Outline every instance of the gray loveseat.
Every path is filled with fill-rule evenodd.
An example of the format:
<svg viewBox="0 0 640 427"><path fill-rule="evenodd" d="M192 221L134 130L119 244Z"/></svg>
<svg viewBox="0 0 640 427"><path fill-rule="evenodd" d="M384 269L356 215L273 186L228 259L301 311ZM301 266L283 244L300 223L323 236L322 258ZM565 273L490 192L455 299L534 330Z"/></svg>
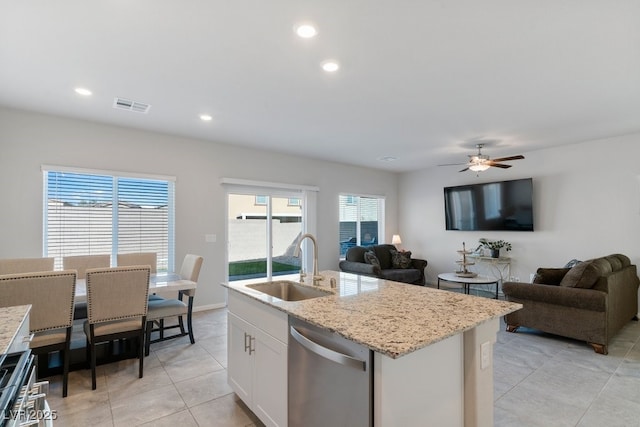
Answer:
<svg viewBox="0 0 640 427"><path fill-rule="evenodd" d="M519 326L534 328L546 332L588 342L598 353L607 354L607 347L610 340L620 329L632 319L637 320L638 306L638 289L639 281L636 269L627 256L619 253L578 263L570 268L539 268L532 283L506 282L502 285L506 300L523 304L523 309L505 316L508 331L515 332Z"/></svg>
<svg viewBox="0 0 640 427"><path fill-rule="evenodd" d="M345 260L339 262L340 271L370 276L395 281L419 285L424 285L425 281L424 270L428 264L426 260L410 258L410 252L401 253L407 262L403 264L403 268L393 264L393 255L398 256L395 246L388 244L383 244L364 247L356 246L349 248L346 253ZM380 266L369 263L365 260L365 254L370 251L374 252Z"/></svg>

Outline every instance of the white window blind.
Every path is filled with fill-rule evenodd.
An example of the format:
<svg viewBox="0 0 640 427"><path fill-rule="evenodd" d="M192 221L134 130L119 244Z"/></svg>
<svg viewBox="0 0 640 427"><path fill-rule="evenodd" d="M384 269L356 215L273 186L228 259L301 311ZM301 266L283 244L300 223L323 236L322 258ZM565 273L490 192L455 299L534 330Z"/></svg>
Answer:
<svg viewBox="0 0 640 427"><path fill-rule="evenodd" d="M44 256L55 257L56 268L61 268L63 256L78 255L111 254L114 262L118 253L157 252L158 271L172 271L174 266L174 182L170 180L120 176L97 173L87 173L59 170L44 170L45 192L44 221Z"/></svg>
<svg viewBox="0 0 640 427"><path fill-rule="evenodd" d="M372 196L339 195L339 226L340 254L343 258L348 249L356 245L368 246L381 243L383 242L384 230L384 198Z"/></svg>

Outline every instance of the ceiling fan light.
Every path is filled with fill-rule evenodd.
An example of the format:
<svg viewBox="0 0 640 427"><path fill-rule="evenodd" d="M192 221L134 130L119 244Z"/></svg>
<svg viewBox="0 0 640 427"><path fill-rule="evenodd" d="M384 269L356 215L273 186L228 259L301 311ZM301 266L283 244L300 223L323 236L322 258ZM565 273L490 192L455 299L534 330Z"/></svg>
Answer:
<svg viewBox="0 0 640 427"><path fill-rule="evenodd" d="M469 169L472 171L477 172L486 171L490 166L486 164L481 164L476 164L469 166Z"/></svg>

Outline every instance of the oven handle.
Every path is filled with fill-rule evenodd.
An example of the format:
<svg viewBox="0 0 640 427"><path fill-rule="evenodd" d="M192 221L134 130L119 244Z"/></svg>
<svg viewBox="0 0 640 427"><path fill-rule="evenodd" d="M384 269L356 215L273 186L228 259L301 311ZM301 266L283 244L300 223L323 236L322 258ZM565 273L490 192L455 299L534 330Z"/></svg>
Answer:
<svg viewBox="0 0 640 427"><path fill-rule="evenodd" d="M320 356L342 365L364 371L366 371L366 361L361 360L325 347L315 342L298 331L294 326L290 326L290 333L293 338L304 347L310 351Z"/></svg>

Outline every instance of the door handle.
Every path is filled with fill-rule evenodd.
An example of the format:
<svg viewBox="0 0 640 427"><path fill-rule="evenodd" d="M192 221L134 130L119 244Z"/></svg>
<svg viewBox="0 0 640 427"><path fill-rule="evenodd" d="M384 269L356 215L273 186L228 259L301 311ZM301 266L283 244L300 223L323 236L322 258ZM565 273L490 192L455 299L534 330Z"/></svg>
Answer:
<svg viewBox="0 0 640 427"><path fill-rule="evenodd" d="M325 347L315 342L298 331L295 327L291 326L290 329L290 334L297 342L308 350L320 356L345 366L361 370L366 372L366 361L361 360Z"/></svg>

